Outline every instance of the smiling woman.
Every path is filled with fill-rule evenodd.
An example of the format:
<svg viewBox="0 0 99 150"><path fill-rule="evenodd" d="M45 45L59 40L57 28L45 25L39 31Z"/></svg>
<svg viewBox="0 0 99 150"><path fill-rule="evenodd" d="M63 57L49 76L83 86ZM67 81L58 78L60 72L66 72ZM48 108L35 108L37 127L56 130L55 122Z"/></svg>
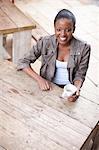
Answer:
<svg viewBox="0 0 99 150"><path fill-rule="evenodd" d="M34 46L32 48L24 57L25 58L20 59L17 68L18 70L22 70L24 71L34 79L36 80L41 90L51 90L51 82L53 82L59 86L63 88L66 84L70 83L76 86L77 90L76 93L69 97L68 98L69 101L76 101L76 100L79 96L80 92L80 88L81 88L85 79L86 74L88 67L90 55L90 46L86 43L82 41L81 41L73 36L75 29L76 20L74 14L70 11L66 9L61 9L63 10L59 11L54 20L54 24L55 34L53 35L48 36L44 37L37 41L37 44ZM31 67L30 64L35 62L41 55L42 57L42 62L40 71L40 75L35 72Z"/></svg>

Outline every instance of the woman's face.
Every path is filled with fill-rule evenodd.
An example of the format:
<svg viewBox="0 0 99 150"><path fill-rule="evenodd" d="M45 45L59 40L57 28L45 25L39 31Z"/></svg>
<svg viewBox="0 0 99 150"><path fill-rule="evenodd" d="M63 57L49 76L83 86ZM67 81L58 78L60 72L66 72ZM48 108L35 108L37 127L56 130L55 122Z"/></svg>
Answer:
<svg viewBox="0 0 99 150"><path fill-rule="evenodd" d="M74 29L73 23L70 19L62 18L60 19L58 19L55 24L55 34L59 44L62 45L68 45L70 40L71 40Z"/></svg>

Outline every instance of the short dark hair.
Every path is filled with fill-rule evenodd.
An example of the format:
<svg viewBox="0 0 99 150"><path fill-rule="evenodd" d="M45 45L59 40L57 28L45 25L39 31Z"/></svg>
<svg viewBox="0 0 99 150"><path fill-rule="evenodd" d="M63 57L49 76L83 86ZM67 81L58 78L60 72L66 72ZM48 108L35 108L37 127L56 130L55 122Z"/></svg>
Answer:
<svg viewBox="0 0 99 150"><path fill-rule="evenodd" d="M59 11L54 20L54 26L56 22L56 21L62 18L66 18L72 20L73 24L74 27L76 23L76 19L73 13L70 11L66 9L63 9Z"/></svg>

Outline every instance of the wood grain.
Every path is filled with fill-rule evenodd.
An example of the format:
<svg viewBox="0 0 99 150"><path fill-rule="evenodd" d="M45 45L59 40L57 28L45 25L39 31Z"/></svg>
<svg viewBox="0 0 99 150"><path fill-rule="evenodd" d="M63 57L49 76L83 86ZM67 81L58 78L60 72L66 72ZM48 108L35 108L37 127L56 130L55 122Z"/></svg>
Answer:
<svg viewBox="0 0 99 150"><path fill-rule="evenodd" d="M28 17L23 14L15 5L8 1L0 1L0 11L1 9L0 14L0 18L1 16L0 20L2 24L0 24L1 26L0 25L0 30L1 32L6 34L7 33L15 32L18 31L27 30L35 28L35 26L33 22L29 19L28 18Z"/></svg>
<svg viewBox="0 0 99 150"><path fill-rule="evenodd" d="M87 138L97 121L99 117L98 105L93 103L89 100L80 98L76 103L64 102L60 97L61 92L62 94L62 89L52 84L54 90L46 92L40 91L38 87L36 82L24 73L23 72L19 72L15 69L15 65L9 62L0 62L0 119L0 144L4 147L10 149L10 150L14 149L19 150L30 149L30 150L34 149L38 149L43 150L44 148L50 150L54 149L65 150L69 150L74 149L79 150L82 145ZM39 145L38 147L38 143L40 143Z"/></svg>

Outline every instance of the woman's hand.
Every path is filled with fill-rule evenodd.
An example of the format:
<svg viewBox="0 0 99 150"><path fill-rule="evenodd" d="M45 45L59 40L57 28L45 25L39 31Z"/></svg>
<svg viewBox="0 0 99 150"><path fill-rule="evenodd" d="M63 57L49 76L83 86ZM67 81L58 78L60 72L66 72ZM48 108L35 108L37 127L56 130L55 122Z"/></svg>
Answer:
<svg viewBox="0 0 99 150"><path fill-rule="evenodd" d="M73 102L75 102L78 98L80 95L80 88L82 84L82 81L81 80L77 80L73 82L75 83L74 84L77 88L77 89L76 93L69 97L68 96L68 101Z"/></svg>
<svg viewBox="0 0 99 150"><path fill-rule="evenodd" d="M73 102L75 102L78 98L80 95L80 91L78 90L75 94L69 97L68 96L68 101Z"/></svg>
<svg viewBox="0 0 99 150"><path fill-rule="evenodd" d="M44 91L51 90L52 88L51 87L51 83L45 79L40 76L39 75L39 79L37 81L38 84L40 89Z"/></svg>
<svg viewBox="0 0 99 150"><path fill-rule="evenodd" d="M38 84L40 89L46 91L47 90L51 90L51 83L45 79L43 78L35 72L32 68L28 67L29 68L25 68L22 70L30 76L37 81Z"/></svg>

